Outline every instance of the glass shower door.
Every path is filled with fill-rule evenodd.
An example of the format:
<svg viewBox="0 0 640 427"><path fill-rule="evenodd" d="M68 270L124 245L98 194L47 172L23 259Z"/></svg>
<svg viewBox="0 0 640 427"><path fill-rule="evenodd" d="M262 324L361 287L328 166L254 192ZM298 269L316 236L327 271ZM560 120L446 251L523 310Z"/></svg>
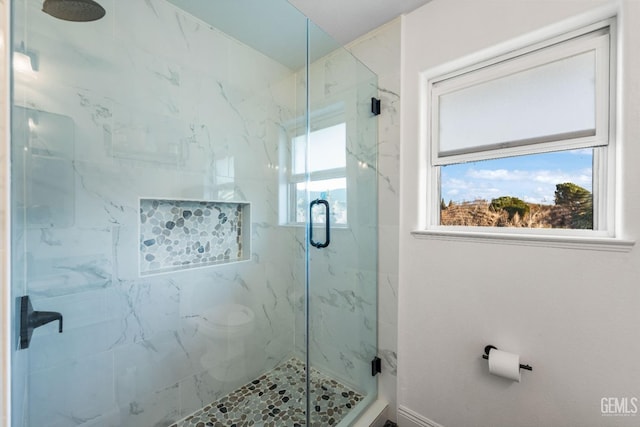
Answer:
<svg viewBox="0 0 640 427"><path fill-rule="evenodd" d="M286 1L198 2L202 8L224 23L257 22L251 29L268 30L274 36L241 42L242 34L219 31L165 0L126 2L99 0L108 11L104 19L86 24L62 21L42 13L42 0L14 0L13 46L22 67L14 72L12 150L13 208L13 297L28 295L39 322L52 319L34 331L28 347L13 352L13 427L124 427L188 425L190 415L215 423L241 419L257 422L302 421L305 417L305 348L294 343L306 276L304 251L299 229L280 225L277 199L280 188L279 158L288 125L298 126L298 117L305 115L306 102L297 105L298 70L306 66L305 19ZM286 30L291 35L284 49L263 44ZM43 315L44 310L63 314L62 333L55 315ZM17 330L20 324L20 305L13 312Z"/></svg>
<svg viewBox="0 0 640 427"><path fill-rule="evenodd" d="M369 105L376 92L376 76L284 0L243 0L236 2L199 0L99 1L108 12L102 20L82 23L58 20L42 12L42 0L13 0L14 93L12 107L12 291L15 329L13 363L13 427L91 427L188 426L190 421L232 424L238 419L266 425L304 425L307 417L313 426L348 425L377 393L370 365L376 354L376 122ZM302 166L291 174L292 152Z"/></svg>
<svg viewBox="0 0 640 427"><path fill-rule="evenodd" d="M372 97L377 96L377 76L345 50L334 45L323 31L310 23L309 36L310 51L309 80L309 150L307 191L309 199L309 271L308 298L309 406L311 426L349 425L377 396L377 379L372 373L372 363L377 353L377 120L371 110Z"/></svg>

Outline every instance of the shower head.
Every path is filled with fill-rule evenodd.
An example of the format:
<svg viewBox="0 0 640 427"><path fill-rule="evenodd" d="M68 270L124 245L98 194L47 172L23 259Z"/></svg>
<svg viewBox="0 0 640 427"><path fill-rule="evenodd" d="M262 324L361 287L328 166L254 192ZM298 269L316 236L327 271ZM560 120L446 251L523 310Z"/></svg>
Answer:
<svg viewBox="0 0 640 427"><path fill-rule="evenodd" d="M63 20L81 22L95 21L103 17L106 13L104 8L93 0L45 0L43 4L43 11L52 16Z"/></svg>

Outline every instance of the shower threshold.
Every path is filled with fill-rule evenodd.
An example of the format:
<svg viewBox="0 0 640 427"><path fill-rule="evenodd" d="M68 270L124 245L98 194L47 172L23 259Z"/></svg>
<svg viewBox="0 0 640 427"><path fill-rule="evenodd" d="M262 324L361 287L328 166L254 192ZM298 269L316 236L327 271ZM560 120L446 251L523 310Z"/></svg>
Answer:
<svg viewBox="0 0 640 427"><path fill-rule="evenodd" d="M254 426L264 427L305 426L305 365L298 358L291 358L261 376L170 426L171 427L212 427L233 426L237 427ZM311 367L310 390L311 414L311 427L336 426L356 404L363 399L362 395L315 369Z"/></svg>

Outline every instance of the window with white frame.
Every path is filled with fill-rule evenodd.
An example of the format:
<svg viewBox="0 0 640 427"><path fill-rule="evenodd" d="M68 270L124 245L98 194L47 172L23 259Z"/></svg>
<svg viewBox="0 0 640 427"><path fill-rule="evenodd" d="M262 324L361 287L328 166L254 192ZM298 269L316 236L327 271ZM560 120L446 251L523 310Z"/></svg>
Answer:
<svg viewBox="0 0 640 427"><path fill-rule="evenodd" d="M533 232L574 235L581 234L611 236L613 232L614 101L614 20L608 20L523 49L426 80L428 115L426 119L430 149L428 227L444 230L478 230L486 231Z"/></svg>
<svg viewBox="0 0 640 427"><path fill-rule="evenodd" d="M321 199L328 200L330 207L330 222L335 225L347 226L347 190L346 167L346 123L343 122L311 131L309 135L309 144L307 145L305 135L297 136L292 139L291 146L291 161L288 190L289 198L289 223L302 224L306 222L306 197L307 185L305 172L308 167L309 179L308 187L309 195L309 200ZM317 224L326 222L324 213L319 210L312 212L313 222ZM307 158L307 147L309 151Z"/></svg>

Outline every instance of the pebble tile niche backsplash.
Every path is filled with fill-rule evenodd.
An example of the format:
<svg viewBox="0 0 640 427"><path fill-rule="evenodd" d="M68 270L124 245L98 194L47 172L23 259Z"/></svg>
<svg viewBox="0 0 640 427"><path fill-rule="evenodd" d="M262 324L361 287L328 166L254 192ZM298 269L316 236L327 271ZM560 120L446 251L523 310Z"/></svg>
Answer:
<svg viewBox="0 0 640 427"><path fill-rule="evenodd" d="M248 203L209 201L192 201L149 199L140 199L140 254L139 259L141 275L145 275L200 267L222 263L245 260L250 252L243 227L247 223Z"/></svg>

